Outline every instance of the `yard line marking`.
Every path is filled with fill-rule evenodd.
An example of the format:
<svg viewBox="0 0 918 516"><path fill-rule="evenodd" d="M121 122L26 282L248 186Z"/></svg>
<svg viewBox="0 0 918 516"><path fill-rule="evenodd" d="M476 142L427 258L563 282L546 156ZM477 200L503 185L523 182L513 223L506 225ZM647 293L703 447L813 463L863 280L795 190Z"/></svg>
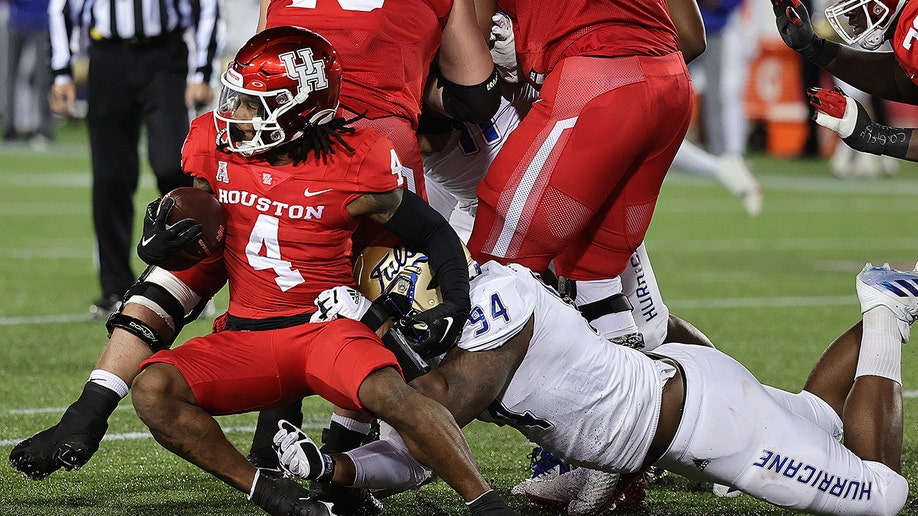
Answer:
<svg viewBox="0 0 918 516"><path fill-rule="evenodd" d="M123 433L111 433L107 434L103 437L103 441L119 441L148 439L152 439L152 435L148 432L127 432ZM229 427L223 428L224 433L254 433L256 426L249 426ZM328 424L316 423L304 423L301 428L307 430L317 430L325 428ZM22 438L6 439L0 440L0 446L13 446L27 438L22 436Z"/></svg>
<svg viewBox="0 0 918 516"><path fill-rule="evenodd" d="M856 296L812 296L810 297L773 297L765 298L761 297L743 298L698 299L684 300L663 300L669 308L682 309L713 308L718 309L745 308L774 308L820 306L834 306L857 305Z"/></svg>
<svg viewBox="0 0 918 516"><path fill-rule="evenodd" d="M24 316L6 317L0 317L0 326L9 326L38 324L55 324L75 322L87 322L95 320L92 314L85 314L53 315Z"/></svg>

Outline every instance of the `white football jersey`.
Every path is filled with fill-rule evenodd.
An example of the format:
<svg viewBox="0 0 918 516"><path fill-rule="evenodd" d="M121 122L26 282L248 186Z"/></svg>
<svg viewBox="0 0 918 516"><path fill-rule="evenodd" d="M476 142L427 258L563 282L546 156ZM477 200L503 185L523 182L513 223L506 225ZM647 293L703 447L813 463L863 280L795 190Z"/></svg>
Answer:
<svg viewBox="0 0 918 516"><path fill-rule="evenodd" d="M528 352L503 393L480 418L486 421L513 426L534 442L567 461L587 467L636 472L645 458L659 415L663 382L674 375L674 368L666 363L652 360L638 351L611 343L597 334L574 307L563 301L553 289L537 279L529 269L515 264L504 266L492 261L482 265L482 274L471 281L472 312L458 345L469 352L496 349L522 329L532 315L535 322Z"/></svg>

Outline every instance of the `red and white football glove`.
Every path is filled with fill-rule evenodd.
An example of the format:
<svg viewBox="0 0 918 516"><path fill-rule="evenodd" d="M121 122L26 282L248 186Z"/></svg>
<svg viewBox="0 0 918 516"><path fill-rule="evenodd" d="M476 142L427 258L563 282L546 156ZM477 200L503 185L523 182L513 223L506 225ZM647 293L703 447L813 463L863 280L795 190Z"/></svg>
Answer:
<svg viewBox="0 0 918 516"><path fill-rule="evenodd" d="M519 66L516 53L512 22L508 15L502 12L498 12L492 18L492 25L489 44L491 55L498 73L503 80L509 83L517 83L519 79Z"/></svg>
<svg viewBox="0 0 918 516"><path fill-rule="evenodd" d="M908 150L913 129L905 129L886 126L873 121L863 106L853 98L849 97L837 86L830 90L818 88L808 88L807 93L808 101L815 110L814 120L819 124L837 133L847 145L856 150L869 153L904 158Z"/></svg>

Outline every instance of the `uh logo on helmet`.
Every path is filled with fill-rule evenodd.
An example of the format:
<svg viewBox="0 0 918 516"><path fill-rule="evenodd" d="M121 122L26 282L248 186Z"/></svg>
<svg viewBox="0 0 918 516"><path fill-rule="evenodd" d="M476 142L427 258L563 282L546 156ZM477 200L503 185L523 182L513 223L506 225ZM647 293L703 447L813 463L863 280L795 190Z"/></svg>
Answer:
<svg viewBox="0 0 918 516"><path fill-rule="evenodd" d="M223 88L214 115L220 147L247 155L255 154L302 137L310 126L323 124L332 120L337 110L342 78L342 67L336 51L328 41L318 34L302 28L285 26L269 28L253 36L239 51L221 78Z"/></svg>

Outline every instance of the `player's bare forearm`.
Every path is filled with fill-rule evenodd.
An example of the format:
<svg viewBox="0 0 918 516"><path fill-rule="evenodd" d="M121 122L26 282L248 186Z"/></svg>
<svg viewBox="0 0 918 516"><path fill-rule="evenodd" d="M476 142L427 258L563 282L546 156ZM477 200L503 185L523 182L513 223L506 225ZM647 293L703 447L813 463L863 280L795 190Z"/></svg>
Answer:
<svg viewBox="0 0 918 516"><path fill-rule="evenodd" d="M433 399L446 407L456 420L461 428L476 418L496 399L506 386L525 356L532 335L533 321L532 318L521 331L502 346L494 350L471 352L457 348L450 352L436 369L412 381L411 385L424 395Z"/></svg>
<svg viewBox="0 0 918 516"><path fill-rule="evenodd" d="M846 46L842 46L835 57L824 69L836 77L856 88L873 95L889 100L914 104L918 104L918 86L912 82L899 65L893 52L873 52L854 49Z"/></svg>

